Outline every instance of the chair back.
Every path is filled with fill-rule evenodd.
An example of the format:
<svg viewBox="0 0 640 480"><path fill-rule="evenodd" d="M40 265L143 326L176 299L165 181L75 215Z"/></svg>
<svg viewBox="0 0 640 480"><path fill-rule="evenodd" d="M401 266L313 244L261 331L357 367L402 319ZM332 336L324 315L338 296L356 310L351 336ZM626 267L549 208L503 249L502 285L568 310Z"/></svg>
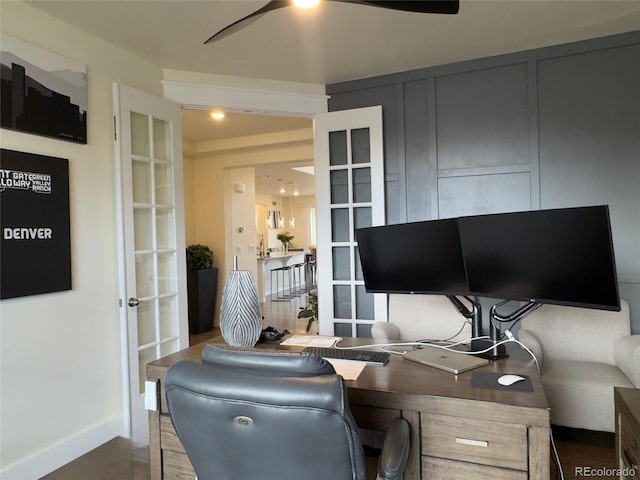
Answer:
<svg viewBox="0 0 640 480"><path fill-rule="evenodd" d="M183 361L177 363L168 370L164 383L168 407L173 424L197 475L199 480L307 479L311 480L342 479L357 480L366 479L364 457L356 426L348 407L346 387L331 365L320 357L308 354L234 349L206 345L201 362Z"/></svg>

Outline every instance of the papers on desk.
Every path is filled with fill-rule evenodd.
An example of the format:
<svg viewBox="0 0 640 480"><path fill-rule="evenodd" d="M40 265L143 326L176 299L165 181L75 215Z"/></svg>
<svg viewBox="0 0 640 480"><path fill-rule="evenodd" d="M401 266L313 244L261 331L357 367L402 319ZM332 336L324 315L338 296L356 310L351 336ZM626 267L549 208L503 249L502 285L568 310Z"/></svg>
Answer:
<svg viewBox="0 0 640 480"><path fill-rule="evenodd" d="M341 359L325 358L325 360L332 364L337 374L342 376L344 380L356 380L360 374L367 365L367 362L361 361L343 360Z"/></svg>
<svg viewBox="0 0 640 480"><path fill-rule="evenodd" d="M298 346L311 347L309 346L320 347L330 347L334 346L337 341L342 340L342 337L338 337L314 335L293 335L280 343L281 345Z"/></svg>

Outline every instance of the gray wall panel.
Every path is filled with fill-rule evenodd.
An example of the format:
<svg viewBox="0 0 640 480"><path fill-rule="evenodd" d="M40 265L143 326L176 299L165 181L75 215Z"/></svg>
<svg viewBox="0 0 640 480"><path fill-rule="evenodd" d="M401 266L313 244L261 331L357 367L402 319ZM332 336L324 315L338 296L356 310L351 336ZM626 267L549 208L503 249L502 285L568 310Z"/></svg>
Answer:
<svg viewBox="0 0 640 480"><path fill-rule="evenodd" d="M388 223L497 211L607 204L610 208L621 296L631 302L632 332L640 332L640 31L523 52L327 86L330 110L383 104Z"/></svg>
<svg viewBox="0 0 640 480"><path fill-rule="evenodd" d="M492 68L436 78L436 107L438 154L438 170L463 168L521 164L530 164L529 153L528 98L527 91L527 64L519 64L496 68Z"/></svg>
<svg viewBox="0 0 640 480"><path fill-rule="evenodd" d="M625 47L542 61L538 67L539 84L540 166L542 208L599 204L610 204L611 218L619 274L640 274L640 45Z"/></svg>
<svg viewBox="0 0 640 480"><path fill-rule="evenodd" d="M511 173L509 174L498 174L440 178L438 182L439 198L439 218L449 218L461 216L487 214L530 210L530 173Z"/></svg>
<svg viewBox="0 0 640 480"><path fill-rule="evenodd" d="M431 198L431 186L429 180L435 173L435 168L429 157L430 146L429 135L428 108L428 82L425 80L405 83L404 85L404 105L405 131L404 135L405 149L406 189L407 213L407 221L418 221L432 219Z"/></svg>

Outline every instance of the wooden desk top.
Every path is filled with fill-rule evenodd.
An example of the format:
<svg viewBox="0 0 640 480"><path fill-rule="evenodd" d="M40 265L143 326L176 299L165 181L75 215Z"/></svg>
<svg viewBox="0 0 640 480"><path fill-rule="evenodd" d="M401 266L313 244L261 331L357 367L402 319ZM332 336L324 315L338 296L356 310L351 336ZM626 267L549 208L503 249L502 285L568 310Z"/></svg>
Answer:
<svg viewBox="0 0 640 480"><path fill-rule="evenodd" d="M387 405L391 395L396 402L400 402L399 407L409 407L421 397L439 397L447 400L458 399L462 402L460 407L465 407L465 400L469 401L468 407L478 409L478 402L487 403L484 408L491 409L492 404L533 409L529 413L539 420L541 425L548 426L549 418L549 408L535 364L529 355L514 344L513 348L508 348L509 358L493 361L483 367L456 375L431 367L406 360L399 355L392 354L389 362L384 366L367 366L356 380L345 382L349 390L350 399L357 397L358 391L365 392L370 401L372 395L380 394L380 405ZM520 392L486 388L475 388L471 386L472 371L480 371L502 373L513 373L530 376L534 392ZM207 343L225 344L221 336L210 340L196 345L148 364L147 371L150 378L163 378L167 368L183 359L200 360L202 351ZM301 351L303 347L283 346L276 343L257 344L255 348ZM366 345L371 339L344 338L339 345L344 346Z"/></svg>

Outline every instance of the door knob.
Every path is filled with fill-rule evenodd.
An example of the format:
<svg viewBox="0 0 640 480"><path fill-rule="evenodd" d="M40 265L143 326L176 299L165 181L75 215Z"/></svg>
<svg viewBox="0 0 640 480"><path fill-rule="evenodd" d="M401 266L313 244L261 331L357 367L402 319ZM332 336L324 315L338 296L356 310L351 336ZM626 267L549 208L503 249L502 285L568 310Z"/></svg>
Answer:
<svg viewBox="0 0 640 480"><path fill-rule="evenodd" d="M140 302L137 298L133 297L132 297L128 299L128 306L132 307L136 307L138 306Z"/></svg>

